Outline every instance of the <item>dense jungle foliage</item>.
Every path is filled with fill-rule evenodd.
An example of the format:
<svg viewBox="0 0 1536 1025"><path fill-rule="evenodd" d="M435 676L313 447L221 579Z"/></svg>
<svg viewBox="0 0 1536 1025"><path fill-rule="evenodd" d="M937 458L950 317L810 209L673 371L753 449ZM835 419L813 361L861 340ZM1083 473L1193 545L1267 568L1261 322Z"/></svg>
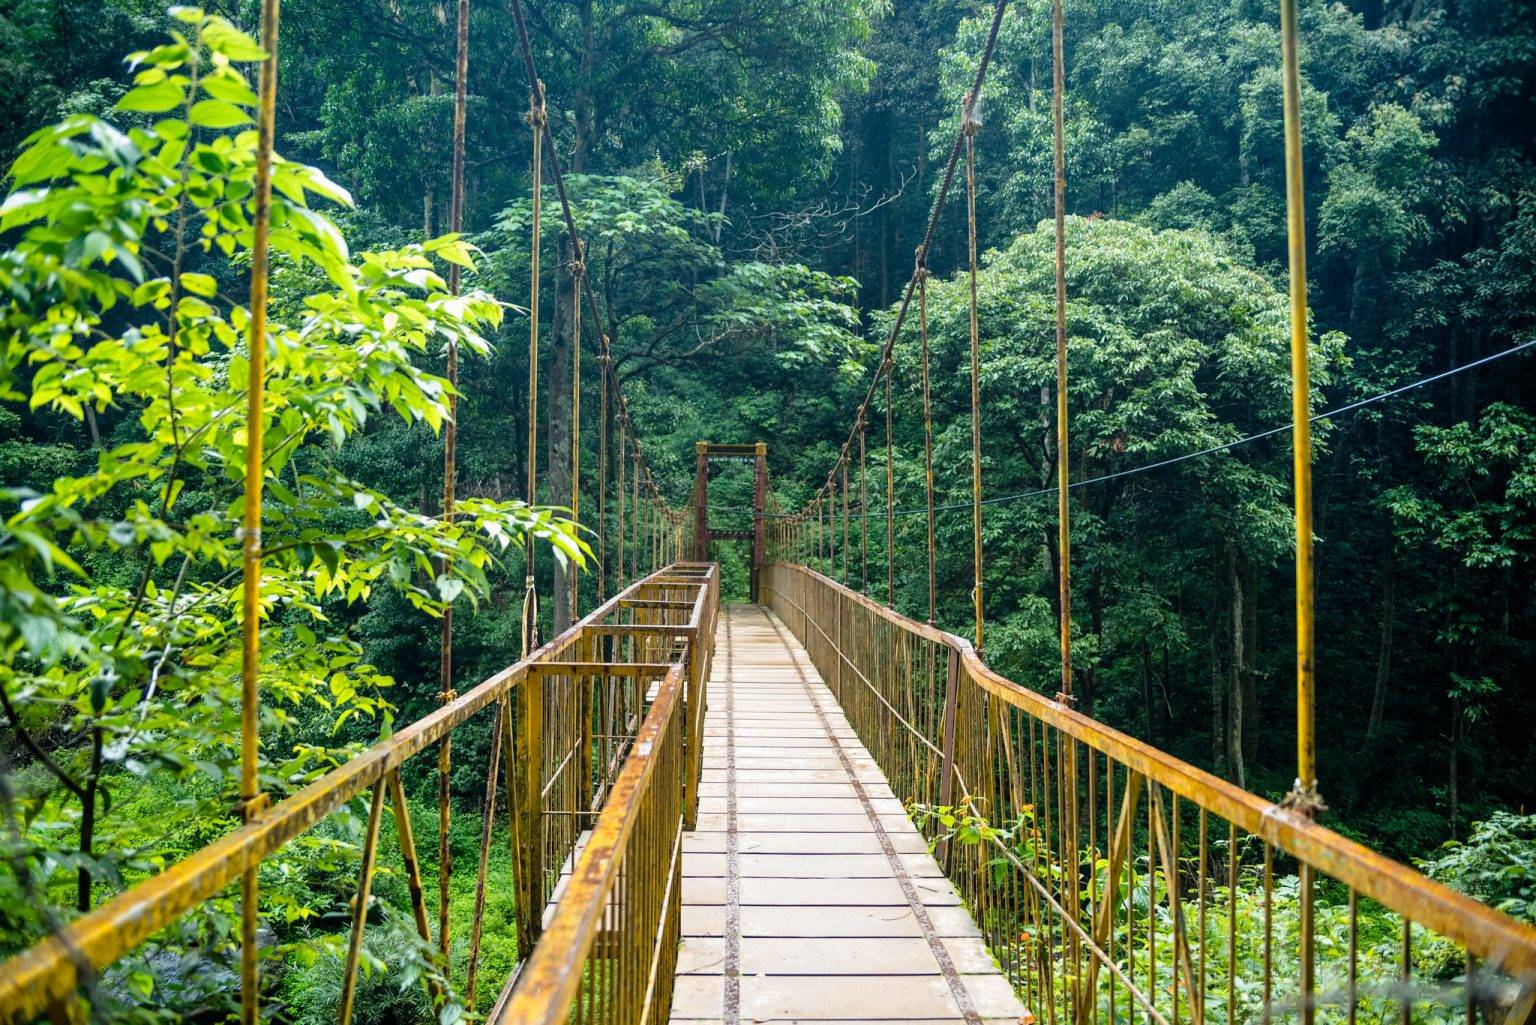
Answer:
<svg viewBox="0 0 1536 1025"><path fill-rule="evenodd" d="M0 695L4 701L0 954L224 833L237 819L239 509L257 9L249 0L167 11L159 0L13 0L0 6L0 152L9 171L0 213ZM596 352L573 344L567 245L546 201L539 506L524 505L530 207L526 85L503 4L472 6L465 234L447 234L454 47L451 6L439 0L288 0L283 9L268 508L263 786L280 797L438 703L438 614L453 603L460 690L516 659L525 535L535 536L547 626L559 626L568 566L589 609L596 597L595 524ZM1292 783L1293 643L1289 434L1223 447L1287 423L1289 408L1279 42L1274 6L1245 0L1068 0L1065 33L1069 307L1076 651L1083 710L1259 793L1279 797ZM686 504L696 441L768 441L774 502L794 511L826 480L911 267L987 20L954 0L530 2L530 31L620 381L664 494ZM1518 915L1536 920L1536 350L1526 350L1316 424L1320 772L1330 823ZM1334 409L1536 340L1536 7L1530 0L1306 0L1300 18L1316 408ZM989 660L1005 675L1055 691L1053 379L1049 4L1022 0L1005 17L977 135L983 462ZM363 807L355 805L288 847L263 878L284 1021L332 1021ZM930 257L940 624L964 633L970 606L968 318L963 203L951 200ZM130 1017L170 1002L186 1017L220 1020L234 999L232 898L215 902L104 980ZM920 619L928 608L918 347L910 330L897 348L893 417L896 605ZM358 1021L406 1021L429 1010L420 975L436 971L414 936L398 873L377 882L380 909ZM869 433L868 570L857 546L824 568L884 595L884 408ZM459 522L439 521L448 339L460 345ZM571 468L570 359L580 349L584 531L564 518ZM484 725L455 740L454 798L476 809L488 742ZM732 469L710 483L715 526L744 527L751 480ZM420 836L436 836L430 769L420 758L406 784L421 803ZM745 599L746 551L720 544L730 599ZM486 949L486 977L504 976L516 953L504 928ZM465 815L453 827L459 865L475 860L480 826ZM467 922L473 874L458 874L452 912ZM489 914L511 919L510 885L499 885ZM1210 448L1212 453L1129 476L1118 473ZM467 290L451 297L444 279L456 264Z"/></svg>

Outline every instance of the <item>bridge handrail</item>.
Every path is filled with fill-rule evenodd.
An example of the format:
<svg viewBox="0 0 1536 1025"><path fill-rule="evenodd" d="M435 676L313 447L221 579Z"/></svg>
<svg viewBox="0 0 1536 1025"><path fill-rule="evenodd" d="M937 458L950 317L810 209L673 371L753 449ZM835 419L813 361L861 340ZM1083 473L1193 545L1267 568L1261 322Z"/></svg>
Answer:
<svg viewBox="0 0 1536 1025"><path fill-rule="evenodd" d="M622 609L625 602L657 583L678 575L697 588L686 624L658 629L686 637L688 642L664 676L667 681L690 676L705 680L713 636L713 603L719 587L717 567L676 563L637 580L526 657L357 755L254 818L69 923L0 964L0 1022L31 1021L74 993L89 975L108 966L221 890L348 802L380 783L408 760L518 689L544 664L555 663ZM689 686L684 696L690 706L703 706L698 686ZM697 803L696 781L686 787L687 804ZM702 722L702 707L689 707L689 718Z"/></svg>
<svg viewBox="0 0 1536 1025"><path fill-rule="evenodd" d="M641 943L674 932L680 897L682 762L678 749L683 742L680 707L687 681L680 665L668 671L600 816L577 856L564 891L555 904L540 941L524 965L507 1000L490 1015L489 1022L515 1021L522 1025L564 1023L583 982L588 979L586 967L601 932L624 936L643 957L630 958L628 968L642 972L646 984L638 987L617 986L623 997L641 997L647 1006L657 997L669 995L676 958L675 941L669 958L665 942ZM667 838L665 868L658 877L635 874L628 897L644 904L640 915L614 901L615 890L637 833L660 827L659 838ZM631 927L633 918L644 916L649 929ZM621 1013L610 1020L631 1020ZM637 1010L631 1002L623 1011Z"/></svg>
<svg viewBox="0 0 1536 1025"><path fill-rule="evenodd" d="M894 627L953 651L963 672L990 694L1264 840L1309 866L1464 947L1491 968L1536 984L1536 929L1425 876L1288 808L1246 790L1001 676L982 662L967 639L910 618L801 563L770 563L768 591L789 604L828 641L832 639L804 608L774 584L772 570L791 570L833 590L840 600L856 604Z"/></svg>

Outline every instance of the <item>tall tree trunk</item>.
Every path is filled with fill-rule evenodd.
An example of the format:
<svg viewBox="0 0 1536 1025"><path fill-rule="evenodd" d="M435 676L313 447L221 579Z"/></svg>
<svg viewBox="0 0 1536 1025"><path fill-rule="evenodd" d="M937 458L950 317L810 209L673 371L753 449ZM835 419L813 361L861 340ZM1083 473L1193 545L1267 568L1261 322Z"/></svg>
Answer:
<svg viewBox="0 0 1536 1025"><path fill-rule="evenodd" d="M597 84L595 78L601 57L595 28L593 0L580 0L577 11L581 29L581 53L576 86L572 93L573 112L575 121L569 170L573 173L585 173L589 165L591 144L597 139L597 113L595 106Z"/></svg>
<svg viewBox="0 0 1536 1025"><path fill-rule="evenodd" d="M730 150L725 155L725 159L716 220L712 232L712 239L716 247L720 244L726 216L730 182L733 170L733 154Z"/></svg>
<svg viewBox="0 0 1536 1025"><path fill-rule="evenodd" d="M1093 716L1099 677L1099 667L1104 658L1104 605L1102 572L1096 568L1090 575L1090 583L1087 594L1090 617L1090 628L1097 642L1098 657L1091 663L1083 677L1083 685L1081 697L1081 711L1088 716Z"/></svg>
<svg viewBox="0 0 1536 1025"><path fill-rule="evenodd" d="M1150 646L1144 635L1140 641L1140 679L1143 703L1146 719L1146 740L1154 746L1162 746L1160 723L1160 709L1154 686Z"/></svg>
<svg viewBox="0 0 1536 1025"><path fill-rule="evenodd" d="M927 140L924 127L920 125L917 131L916 177L917 193L921 195L926 195L926 176L928 159L927 146Z"/></svg>
<svg viewBox="0 0 1536 1025"><path fill-rule="evenodd" d="M1054 407L1053 396L1049 388L1043 385L1040 390L1040 400L1042 439L1041 460L1039 474L1039 486L1042 490L1051 487L1055 464L1054 450L1055 438L1052 415ZM1048 590L1055 621L1059 622L1058 591L1055 585L1056 575L1056 533L1053 522L1044 522L1043 527L1042 558L1043 572L1050 583Z"/></svg>
<svg viewBox="0 0 1536 1025"><path fill-rule="evenodd" d="M1452 698L1451 733L1448 754L1448 772L1449 838L1455 838L1459 835L1460 751L1464 728L1464 710L1460 698Z"/></svg>
<svg viewBox="0 0 1536 1025"><path fill-rule="evenodd" d="M575 463L580 454L573 450L574 423L572 418L573 398L570 391L573 363L580 355L580 339L575 337L574 303L581 301L570 269L575 255L573 240L562 231L554 274L555 300L549 335L549 350L544 369L547 383L547 485L550 505L568 506ZM572 148L567 173L580 174L587 170L591 145L596 133L595 80L598 58L592 0L582 0L577 9L583 36L577 83L572 92L573 119ZM578 586L576 572L555 559L553 570L552 600L554 632L556 636L570 625L571 589Z"/></svg>
<svg viewBox="0 0 1536 1025"><path fill-rule="evenodd" d="M1389 684L1395 620L1395 541L1389 534L1383 569L1382 595L1379 606L1380 626L1378 657L1367 732L1368 737L1378 735L1383 722Z"/></svg>
<svg viewBox="0 0 1536 1025"><path fill-rule="evenodd" d="M1240 555L1240 577L1242 586L1241 615L1241 657L1239 661L1242 739L1241 746L1244 768L1256 761L1259 731L1258 670L1258 570L1251 559Z"/></svg>
<svg viewBox="0 0 1536 1025"><path fill-rule="evenodd" d="M1159 691L1154 695L1155 709L1154 728L1159 739L1167 738L1171 711L1169 697L1172 684L1172 674L1170 650L1166 643L1161 647L1160 668L1158 676Z"/></svg>
<svg viewBox="0 0 1536 1025"><path fill-rule="evenodd" d="M1225 748L1232 779L1240 786L1246 786L1243 737L1245 713L1242 700L1243 692L1240 680L1244 661L1243 637L1243 595L1242 580L1236 546L1229 538L1226 545L1227 607L1230 635L1230 653L1223 676L1227 699Z"/></svg>
<svg viewBox="0 0 1536 1025"><path fill-rule="evenodd" d="M435 216L435 188L438 158L438 133L433 119L428 117L425 132L424 157L425 171L422 196L423 238L430 239L434 237ZM441 85L435 72L429 69L427 73L428 83L428 95L435 98L441 95ZM436 12L443 27L447 24L446 8L439 4Z"/></svg>
<svg viewBox="0 0 1536 1025"><path fill-rule="evenodd" d="M865 291L865 280L862 271L862 195L859 187L860 181L860 169L859 152L863 145L863 133L860 132L854 146L850 147L850 188L853 201L852 228L852 259L851 264L852 274L858 285L855 295L855 302L862 308Z"/></svg>
<svg viewBox="0 0 1536 1025"><path fill-rule="evenodd" d="M547 477L549 500L552 505L565 506L569 501L573 462L572 435L572 398L569 387L572 375L572 361L576 353L571 304L576 297L570 272L573 248L569 237L562 234L555 274L556 292L553 317L549 337L547 406L548 414L547 450ZM558 635L570 625L570 588L575 585L574 575L561 561L555 560L552 593L554 634Z"/></svg>
<svg viewBox="0 0 1536 1025"><path fill-rule="evenodd" d="M1226 625L1227 619L1224 587L1213 586L1208 634L1210 641L1210 665L1211 742L1213 771L1218 775L1227 776L1229 763L1228 726L1230 700L1225 653L1229 635Z"/></svg>
<svg viewBox="0 0 1536 1025"><path fill-rule="evenodd" d="M882 204L880 212L880 241L879 266L881 306L887 309L891 304L891 265L894 243L892 215L894 204L889 202L892 185L892 173L891 118L887 100L887 87L883 78L880 84L880 99L874 111L881 187L879 200Z"/></svg>

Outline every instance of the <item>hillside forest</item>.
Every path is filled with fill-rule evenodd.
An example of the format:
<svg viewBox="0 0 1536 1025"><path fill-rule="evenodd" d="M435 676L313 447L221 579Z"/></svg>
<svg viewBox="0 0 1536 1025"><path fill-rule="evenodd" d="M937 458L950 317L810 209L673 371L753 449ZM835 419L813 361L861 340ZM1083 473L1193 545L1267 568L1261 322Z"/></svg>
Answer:
<svg viewBox="0 0 1536 1025"><path fill-rule="evenodd" d="M14 0L0 5L0 156L8 170L0 227L0 698L4 699L0 953L6 954L231 828L239 765L239 511L249 290L257 4L242 0L168 10L159 0ZM276 183L290 213L273 230L272 326L283 415L268 439L264 777L280 796L439 704L440 614L454 607L454 682L461 691L516 660L529 537L545 636L567 624L566 587L587 611L619 581L597 550L598 354L574 339L569 240L547 197L541 245L542 389L531 452L526 408L531 222L528 90L504 4L471 9L463 233L449 230L455 34L447 0L288 0L283 6ZM1533 0L1303 0L1300 27L1314 398L1315 422L1319 772L1329 825L1520 915L1536 920L1536 31ZM1259 794L1280 798L1292 785L1295 712L1290 410L1279 32L1274 5L1247 0L1067 0L1064 39L1074 638L1079 709ZM954 0L527 0L528 26L614 365L657 487L675 509L688 504L696 441L767 442L773 507L798 511L828 478L911 270L991 12ZM1050 5L1019 0L1004 17L975 137L987 661L1010 678L1050 694L1057 683ZM969 300L964 196L947 207L928 257L939 625L971 630ZM897 609L920 620L929 612L920 364L911 329L897 343L892 393L894 548L886 552L883 394L868 441L868 529L854 509L854 547L817 567L882 598L889 554ZM269 915L292 960L280 1014L291 1022L332 1021L360 817L355 808L287 848ZM150 990L204 1021L228 1013L234 968L191 954L234 929L233 897L191 919L115 983L128 1014L147 1019ZM457 492L464 530L441 530L446 343L459 349ZM397 876L375 890L399 927L377 931L369 957L425 973ZM714 526L749 527L751 475L728 468L709 485ZM471 729L455 749L453 799L477 808L489 731ZM392 983L359 1004L359 1021L414 1020L423 995ZM747 546L719 543L727 600L746 601ZM424 764L405 778L431 835L436 781ZM480 827L469 813L454 821L461 864L474 858ZM568 517L573 463L585 489L579 523ZM534 505L521 500L531 457L541 484ZM515 954L488 937L487 972ZM455 878L455 915L474 898Z"/></svg>

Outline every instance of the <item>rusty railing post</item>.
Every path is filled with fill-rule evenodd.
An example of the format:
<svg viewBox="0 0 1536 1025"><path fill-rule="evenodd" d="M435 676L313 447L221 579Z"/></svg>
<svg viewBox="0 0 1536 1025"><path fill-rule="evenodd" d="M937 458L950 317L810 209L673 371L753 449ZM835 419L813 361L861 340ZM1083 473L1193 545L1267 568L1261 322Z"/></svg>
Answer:
<svg viewBox="0 0 1536 1025"><path fill-rule="evenodd" d="M542 758L543 682L539 675L531 672L525 679L516 701L515 757L512 761L513 793L512 817L516 828L516 901L519 954L525 958L532 949L542 930L543 899Z"/></svg>
<svg viewBox="0 0 1536 1025"><path fill-rule="evenodd" d="M834 677L834 695L840 705L843 701L843 690L842 686L844 657L843 652L843 601L841 591L834 589L834 628L833 651L835 668Z"/></svg>
<svg viewBox="0 0 1536 1025"><path fill-rule="evenodd" d="M940 807L953 807L955 737L960 679L961 658L959 650L950 646L948 650L948 660L942 722L939 800ZM941 841L936 850L936 858L947 873L949 868L949 847L946 841Z"/></svg>
<svg viewBox="0 0 1536 1025"><path fill-rule="evenodd" d="M750 575L750 600L755 604L761 604L761 576L764 559L764 514L766 498L766 444L758 441L755 446L753 509L753 533Z"/></svg>
<svg viewBox="0 0 1536 1025"><path fill-rule="evenodd" d="M708 442L700 441L696 443L695 529L693 559L698 562L707 562L709 545L708 510Z"/></svg>

